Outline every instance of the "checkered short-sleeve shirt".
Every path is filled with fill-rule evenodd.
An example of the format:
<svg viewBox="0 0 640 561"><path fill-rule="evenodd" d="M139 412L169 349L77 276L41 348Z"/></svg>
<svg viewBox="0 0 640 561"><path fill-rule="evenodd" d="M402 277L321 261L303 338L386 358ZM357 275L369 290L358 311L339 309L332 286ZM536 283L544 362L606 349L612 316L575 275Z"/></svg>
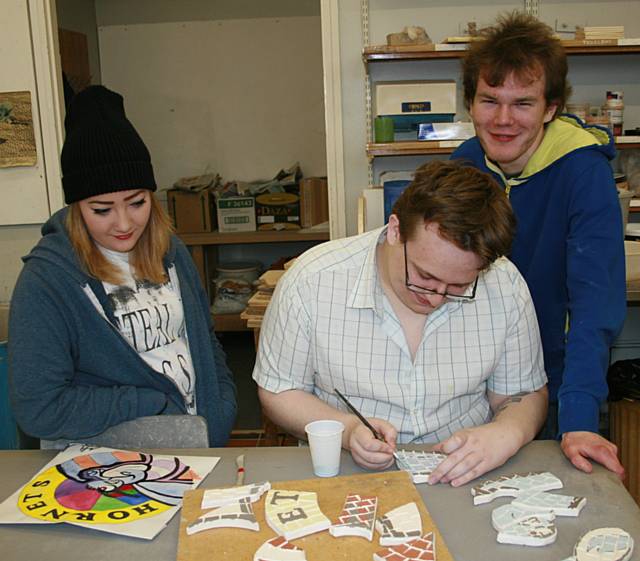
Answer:
<svg viewBox="0 0 640 561"><path fill-rule="evenodd" d="M503 257L480 275L475 300L467 302L446 302L427 317L421 343L413 361L400 323L383 291L376 269L376 247L384 238L385 229L328 242L306 252L280 280L263 320L258 354L253 376L259 386L274 393L295 389L312 393L337 409L345 409L332 392L337 387L365 416L385 419L397 428L399 444L441 441L460 429L485 424L491 417L487 389L502 396L537 390L546 384L538 325L528 288L514 265Z"/></svg>

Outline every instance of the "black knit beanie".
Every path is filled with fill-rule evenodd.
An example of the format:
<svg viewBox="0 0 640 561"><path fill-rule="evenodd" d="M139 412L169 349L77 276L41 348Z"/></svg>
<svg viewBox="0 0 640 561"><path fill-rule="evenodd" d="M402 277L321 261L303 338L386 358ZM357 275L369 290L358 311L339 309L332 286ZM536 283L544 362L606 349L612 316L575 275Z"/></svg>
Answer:
<svg viewBox="0 0 640 561"><path fill-rule="evenodd" d="M149 152L143 141L125 114L122 96L102 86L91 86L75 95L69 106L65 120L66 137L61 154L62 180L66 203L68 204L101 194L140 188L156 191L156 186Z"/></svg>

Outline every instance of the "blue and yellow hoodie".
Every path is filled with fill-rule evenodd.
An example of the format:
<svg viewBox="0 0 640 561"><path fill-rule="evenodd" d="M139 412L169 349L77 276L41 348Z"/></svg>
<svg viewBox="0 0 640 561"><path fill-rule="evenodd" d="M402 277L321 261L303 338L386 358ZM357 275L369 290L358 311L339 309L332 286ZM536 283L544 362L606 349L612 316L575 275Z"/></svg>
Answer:
<svg viewBox="0 0 640 561"><path fill-rule="evenodd" d="M625 264L621 211L609 161L616 155L613 140L606 129L586 125L573 116L565 115L548 124L541 143L519 176L506 178L497 165L487 159L477 137L468 140L455 151L451 158L468 160L476 167L491 174L505 187L517 218L517 231L510 257L528 282L538 317L548 378L550 401L558 403L559 433L582 430L598 432L599 407L608 394L606 378L610 347L621 329L626 311Z"/></svg>
<svg viewBox="0 0 640 561"><path fill-rule="evenodd" d="M16 420L26 433L44 439L80 439L98 434L118 423L146 415L186 413L184 400L174 382L151 368L116 329L112 310L102 283L83 272L63 224L67 208L52 216L42 229L42 239L24 259L25 263L12 296L8 342L10 398ZM236 417L236 389L222 350L212 328L207 299L188 251L174 235L163 264L169 273L177 275L184 311L188 339L196 376L197 413L207 418L210 446L223 446L227 441ZM95 305L86 293L95 294ZM104 313L99 313L94 306L101 306Z"/></svg>

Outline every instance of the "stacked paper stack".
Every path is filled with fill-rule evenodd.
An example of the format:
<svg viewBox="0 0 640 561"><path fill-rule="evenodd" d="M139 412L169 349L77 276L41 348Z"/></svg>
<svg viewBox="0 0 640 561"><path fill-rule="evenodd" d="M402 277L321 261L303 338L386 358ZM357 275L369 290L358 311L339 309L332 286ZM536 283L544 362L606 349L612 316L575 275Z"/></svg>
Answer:
<svg viewBox="0 0 640 561"><path fill-rule="evenodd" d="M583 28L578 26L576 33L575 39L588 41L591 40L618 39L624 37L624 26L587 26Z"/></svg>

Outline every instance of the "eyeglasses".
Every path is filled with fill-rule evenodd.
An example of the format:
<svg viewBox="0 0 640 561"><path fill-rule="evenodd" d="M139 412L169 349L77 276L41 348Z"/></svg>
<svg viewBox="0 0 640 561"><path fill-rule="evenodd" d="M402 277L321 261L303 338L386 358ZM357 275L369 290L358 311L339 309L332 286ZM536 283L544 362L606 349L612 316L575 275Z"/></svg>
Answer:
<svg viewBox="0 0 640 561"><path fill-rule="evenodd" d="M418 294L435 295L441 296L453 301L466 301L473 300L475 297L479 277L477 276L474 282L471 290L471 294L452 294L448 292L439 292L436 290L415 285L409 282L408 273L408 265L406 243L403 244L404 250L405 272L405 285L407 289Z"/></svg>

